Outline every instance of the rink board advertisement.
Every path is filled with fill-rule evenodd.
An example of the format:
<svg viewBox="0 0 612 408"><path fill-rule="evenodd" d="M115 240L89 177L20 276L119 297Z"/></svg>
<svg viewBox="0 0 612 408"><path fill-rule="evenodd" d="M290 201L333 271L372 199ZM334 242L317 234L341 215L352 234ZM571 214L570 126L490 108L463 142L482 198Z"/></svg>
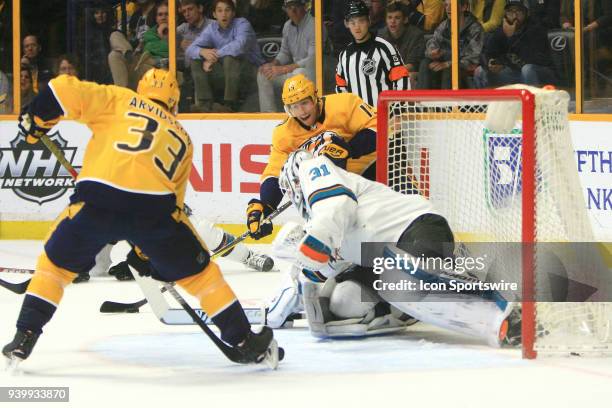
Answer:
<svg viewBox="0 0 612 408"><path fill-rule="evenodd" d="M275 120L185 120L181 122L190 134L194 143L194 158L186 197L186 201L195 211L218 223L239 224L244 223L244 211L249 200L258 195L258 180L269 155L272 130L280 122ZM18 132L15 121L0 121L0 216L2 221L52 221L67 203L73 187L68 175L41 145L27 146ZM610 239L612 235L612 122L578 122L570 122L575 152L575 162L596 237L600 239ZM53 139L62 149L72 164L77 167L81 165L83 153L91 133L85 126L72 122L61 122L51 133ZM295 217L295 212L291 209L279 221ZM487 191L482 191L484 198Z"/></svg>

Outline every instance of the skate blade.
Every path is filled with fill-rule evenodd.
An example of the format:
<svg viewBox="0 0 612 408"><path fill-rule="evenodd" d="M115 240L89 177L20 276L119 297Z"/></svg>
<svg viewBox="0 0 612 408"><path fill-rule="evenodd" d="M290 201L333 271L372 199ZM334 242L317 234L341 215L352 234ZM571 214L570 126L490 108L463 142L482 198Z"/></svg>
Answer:
<svg viewBox="0 0 612 408"><path fill-rule="evenodd" d="M274 370L278 369L279 359L279 348L276 340L274 338L270 344L265 354L263 362L270 368Z"/></svg>
<svg viewBox="0 0 612 408"><path fill-rule="evenodd" d="M19 375L20 371L19 366L23 360L23 359L13 356L11 357L5 357L6 364L5 367L5 371L10 375Z"/></svg>

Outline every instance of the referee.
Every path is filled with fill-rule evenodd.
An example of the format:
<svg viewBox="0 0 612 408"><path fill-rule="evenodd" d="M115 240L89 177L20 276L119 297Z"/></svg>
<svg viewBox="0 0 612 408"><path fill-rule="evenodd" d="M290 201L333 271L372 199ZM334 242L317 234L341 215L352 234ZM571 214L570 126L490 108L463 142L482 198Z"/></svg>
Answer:
<svg viewBox="0 0 612 408"><path fill-rule="evenodd" d="M345 50L341 52L336 72L336 93L351 92L358 95L370 105L376 106L379 93L384 90L409 90L409 72L405 66L401 56L395 47L383 38L373 35L370 31L369 9L362 0L350 0L345 11L345 23L351 33L353 40Z"/></svg>

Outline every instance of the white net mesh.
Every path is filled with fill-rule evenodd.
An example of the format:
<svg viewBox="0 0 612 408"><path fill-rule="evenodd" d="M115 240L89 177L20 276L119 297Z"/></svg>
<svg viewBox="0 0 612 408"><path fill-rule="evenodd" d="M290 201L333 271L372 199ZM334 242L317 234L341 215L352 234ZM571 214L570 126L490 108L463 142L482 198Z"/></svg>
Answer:
<svg viewBox="0 0 612 408"><path fill-rule="evenodd" d="M492 97L462 98L460 91L454 96L438 96L433 92L426 96L415 97L413 92L389 102L386 112L377 113L387 117L386 142L388 185L401 193L426 195L448 220L459 242L521 242L523 230L522 196L524 192L522 181L523 122L519 116L512 120L520 102L516 98L501 102L492 102ZM540 243L551 242L590 242L594 240L574 160L567 116L569 96L564 91L536 93L535 128L536 163L535 174L535 240ZM536 307L536 350L557 351L612 350L612 306L603 302L567 303L537 302ZM553 262L576 264L587 259L594 264L580 268L565 268L568 281L577 281L599 289L594 296L589 292L588 300L603 300L605 295L612 293L612 277L601 273L599 258L590 247L583 250L557 252L538 244L535 251L536 276L535 293L538 300L546 298L552 284L538 273L538 269ZM513 250L501 247L493 256L496 260L495 277L521 283L520 245ZM486 111L507 112L504 119L514 123L503 133L495 133L484 127Z"/></svg>

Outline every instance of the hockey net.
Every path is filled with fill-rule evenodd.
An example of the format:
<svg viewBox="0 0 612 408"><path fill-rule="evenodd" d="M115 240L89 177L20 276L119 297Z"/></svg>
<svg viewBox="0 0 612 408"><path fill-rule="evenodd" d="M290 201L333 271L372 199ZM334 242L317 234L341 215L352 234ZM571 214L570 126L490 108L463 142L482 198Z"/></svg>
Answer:
<svg viewBox="0 0 612 408"><path fill-rule="evenodd" d="M520 250L509 255L519 259L504 261L504 254L493 254L497 259L496 272L509 281L515 280L521 285L523 352L524 357L533 358L539 353L580 353L589 352L612 353L612 306L602 301L560 302L538 301L547 284L536 272L538 265L545 262L540 244L554 242L594 242L593 235L575 163L567 116L569 96L561 91L539 92L535 94L518 89L503 90L415 91L388 91L380 94L378 107L377 178L397 191L407 194L420 194L429 198L437 210L446 217L459 242L483 242L516 243ZM511 124L506 130L494 132L485 127L486 112L493 107L507 111ZM567 276L581 282L587 281L593 286L611 293L612 283L608 276ZM587 274L595 268L585 268L581 273Z"/></svg>

